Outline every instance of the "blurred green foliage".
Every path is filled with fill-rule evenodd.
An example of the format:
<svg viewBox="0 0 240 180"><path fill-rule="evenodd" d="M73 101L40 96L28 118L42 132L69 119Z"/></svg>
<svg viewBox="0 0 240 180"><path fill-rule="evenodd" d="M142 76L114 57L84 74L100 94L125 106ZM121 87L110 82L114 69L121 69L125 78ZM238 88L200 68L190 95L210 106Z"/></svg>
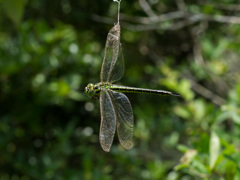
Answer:
<svg viewBox="0 0 240 180"><path fill-rule="evenodd" d="M180 21L181 29L176 21L167 20L154 25L158 21L139 24L138 17L147 16L138 1L122 1L121 6L122 41L126 70L121 83L130 86L170 90L181 94L181 98L156 96L137 94L128 94L135 116L134 136L135 146L129 151L123 151L116 139L110 153L105 153L99 145L98 136L100 123L99 104L98 100L91 100L82 94L84 87L90 82L97 84L103 57L106 35L116 20L117 4L107 0L93 1L76 1L70 0L52 1L0 0L0 7L0 125L0 180L57 179L76 179L97 180L120 179L124 180L141 179L184 179L240 179L240 85L239 60L240 26L229 20L220 22L221 16L239 17L239 11L232 1L218 1L213 4L200 2L185 1L186 11L193 14L209 15L204 19L184 25L185 21ZM183 1L157 1L149 0L153 12L161 14L177 11Z"/></svg>

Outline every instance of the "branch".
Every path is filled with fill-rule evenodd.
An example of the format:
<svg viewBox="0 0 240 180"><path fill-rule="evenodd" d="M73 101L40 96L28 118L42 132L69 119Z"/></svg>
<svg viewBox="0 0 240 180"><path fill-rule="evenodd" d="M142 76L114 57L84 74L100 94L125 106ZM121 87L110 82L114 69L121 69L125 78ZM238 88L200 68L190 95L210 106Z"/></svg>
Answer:
<svg viewBox="0 0 240 180"><path fill-rule="evenodd" d="M215 94L203 86L192 80L191 81L193 90L195 91L207 99L211 100L213 103L219 106L220 106L224 104L225 104L226 100L221 97Z"/></svg>
<svg viewBox="0 0 240 180"><path fill-rule="evenodd" d="M180 11L174 11L176 12L165 13L167 14L162 14L158 16L156 16L156 19L154 23L152 22L151 18L147 17L134 16L130 16L125 14L120 14L121 20L123 20L134 23L150 25L148 24L154 24L166 21L169 21L182 18L184 17L184 13ZM93 20L100 22L109 23L107 24L112 24L114 21L114 19L112 18L100 16L96 14L93 14L92 17Z"/></svg>
<svg viewBox="0 0 240 180"><path fill-rule="evenodd" d="M156 15L151 8L149 4L146 0L139 0L139 3L142 8L147 15L149 16L150 20L154 22L158 19Z"/></svg>
<svg viewBox="0 0 240 180"><path fill-rule="evenodd" d="M202 3L202 1L198 2L201 4L199 5L206 6L211 6L216 9L218 9L230 11L240 11L240 4L221 4L217 3L219 4L213 3Z"/></svg>
<svg viewBox="0 0 240 180"><path fill-rule="evenodd" d="M202 14L202 18L209 21L213 21L223 23L236 24L240 24L240 17L232 16L216 15L210 16L212 15L206 15Z"/></svg>
<svg viewBox="0 0 240 180"><path fill-rule="evenodd" d="M191 33L193 41L193 53L194 59L196 64L203 66L205 66L205 64L202 52L201 43L200 44L201 40L202 35L201 37L201 35L206 31L208 24L206 21L202 21L201 23L191 29Z"/></svg>
<svg viewBox="0 0 240 180"><path fill-rule="evenodd" d="M178 30L195 23L198 22L206 21L210 21L222 23L236 24L240 24L240 17L230 16L219 15L215 15L195 14L189 14L186 16L184 12L180 11L175 11L177 12L173 12L164 14L157 16L154 23L152 23L152 19L148 17L142 17L134 16L130 17L125 15L121 15L121 19L128 21L132 21L139 24L132 24L124 22L120 23L128 29L134 31L143 31L160 29L165 30ZM93 20L109 24L112 24L116 21L112 18L99 16L94 14L92 17ZM162 25L162 23L166 21L169 21L167 26ZM179 19L181 18L184 20L180 20L177 22L172 20L176 20Z"/></svg>
<svg viewBox="0 0 240 180"><path fill-rule="evenodd" d="M177 4L179 10L185 12L187 12L187 8L185 3L184 0L176 0L176 4Z"/></svg>

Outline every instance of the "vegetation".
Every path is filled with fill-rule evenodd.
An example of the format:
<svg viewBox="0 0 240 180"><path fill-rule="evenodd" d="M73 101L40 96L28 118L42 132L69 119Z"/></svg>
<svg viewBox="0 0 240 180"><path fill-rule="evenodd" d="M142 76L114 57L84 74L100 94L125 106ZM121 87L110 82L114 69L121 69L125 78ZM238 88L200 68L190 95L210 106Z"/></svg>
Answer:
<svg viewBox="0 0 240 180"><path fill-rule="evenodd" d="M98 138L100 122L99 101L94 99L89 99L81 93L89 82L95 83L99 82L101 64L103 58L106 35L117 19L117 3L108 0L90 1L86 0L76 1L72 0L50 1L0 0L0 148L0 179L5 180L56 179L76 179L97 180L120 179L124 180L141 179L166 179L170 180L181 179L240 179L240 76L239 69L240 17L240 7L237 1L189 1L177 0L173 1L143 0L130 1L122 0L120 22L122 26L121 37L125 62L125 74L120 84L137 87L168 90L181 94L181 98L138 94L126 94L131 102L135 116L134 135L134 148L124 152L116 138L110 152L106 153L101 149Z"/></svg>

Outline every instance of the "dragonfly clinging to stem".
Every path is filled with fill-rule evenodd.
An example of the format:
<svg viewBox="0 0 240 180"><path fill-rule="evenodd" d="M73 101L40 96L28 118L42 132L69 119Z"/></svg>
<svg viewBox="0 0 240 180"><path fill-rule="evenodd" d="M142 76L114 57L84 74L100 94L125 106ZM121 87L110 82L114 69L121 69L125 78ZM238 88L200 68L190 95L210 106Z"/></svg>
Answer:
<svg viewBox="0 0 240 180"><path fill-rule="evenodd" d="M105 52L101 70L100 77L101 82L94 84L90 83L85 88L85 92L90 98L96 97L100 99L100 108L101 118L100 133L99 137L101 146L104 151L109 152L113 141L116 129L117 127L118 138L122 147L126 150L131 149L133 144L133 126L134 122L133 111L129 99L122 93L142 93L162 95L169 95L180 96L168 91L139 88L124 86L120 85L112 84L122 78L124 71L124 62L121 48L120 39L120 27L119 18L120 4L121 0L112 0L118 3L118 22L110 30L107 37L105 48Z"/></svg>

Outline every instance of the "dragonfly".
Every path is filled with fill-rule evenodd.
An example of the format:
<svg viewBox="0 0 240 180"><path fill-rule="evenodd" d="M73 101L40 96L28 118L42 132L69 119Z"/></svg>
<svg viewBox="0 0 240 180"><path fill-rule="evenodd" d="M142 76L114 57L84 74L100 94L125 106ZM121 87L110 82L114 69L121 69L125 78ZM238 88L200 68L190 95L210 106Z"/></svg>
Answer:
<svg viewBox="0 0 240 180"><path fill-rule="evenodd" d="M100 78L100 82L96 84L89 83L85 88L85 93L91 98L98 98L100 101L100 108L101 120L99 138L101 146L104 151L109 152L112 145L115 134L117 128L118 139L123 149L128 150L132 148L133 144L133 133L134 119L132 107L130 101L124 93L142 93L146 94L167 95L179 96L179 95L169 91L161 90L157 90L141 88L131 87L120 85L113 84L114 82L119 81L122 77L124 73L124 60L120 40L120 29L119 16L118 21L110 30L107 36L105 47L104 57L101 69Z"/></svg>

